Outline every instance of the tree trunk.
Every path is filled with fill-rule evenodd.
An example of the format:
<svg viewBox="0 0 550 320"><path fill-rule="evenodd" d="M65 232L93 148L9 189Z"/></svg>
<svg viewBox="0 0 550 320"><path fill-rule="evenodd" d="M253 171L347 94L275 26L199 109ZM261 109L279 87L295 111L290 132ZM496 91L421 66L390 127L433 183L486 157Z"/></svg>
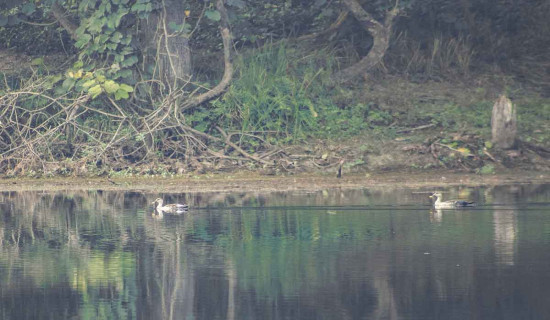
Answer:
<svg viewBox="0 0 550 320"><path fill-rule="evenodd" d="M227 10L226 10L224 0L216 0L216 7L220 14L220 33L223 41L224 63L224 73L220 82L212 89L197 96L192 97L183 104L180 109L181 111L192 108L217 97L226 91L232 80L234 70L233 67L233 48L232 35L229 26L229 20Z"/></svg>
<svg viewBox="0 0 550 320"><path fill-rule="evenodd" d="M146 66L153 62L155 65L153 77L161 80L170 87L174 87L189 80L191 76L191 56L188 37L186 34L169 29L170 22L180 25L184 23L186 17L183 2L178 0L165 0L163 3L163 8L153 12L145 22L146 29L145 36L145 52Z"/></svg>
<svg viewBox="0 0 550 320"><path fill-rule="evenodd" d="M492 141L495 146L504 149L510 149L514 147L516 143L517 123L516 111L510 99L503 95L498 98L493 107L491 123L492 133Z"/></svg>
<svg viewBox="0 0 550 320"><path fill-rule="evenodd" d="M369 13L364 10L357 0L342 0L347 8L364 28L367 31L373 36L373 46L367 55L358 62L351 66L333 75L333 81L337 83L341 83L353 80L361 74L365 74L376 65L381 62L388 48L391 34L391 28L393 24L393 20L399 11L398 6L398 0L394 9L387 12L386 17L383 23L378 21Z"/></svg>
<svg viewBox="0 0 550 320"><path fill-rule="evenodd" d="M60 6L57 2L53 2L51 9L51 12L54 17L58 22L69 34L73 40L77 40L76 31L78 27L78 25L70 19L67 13L64 8Z"/></svg>

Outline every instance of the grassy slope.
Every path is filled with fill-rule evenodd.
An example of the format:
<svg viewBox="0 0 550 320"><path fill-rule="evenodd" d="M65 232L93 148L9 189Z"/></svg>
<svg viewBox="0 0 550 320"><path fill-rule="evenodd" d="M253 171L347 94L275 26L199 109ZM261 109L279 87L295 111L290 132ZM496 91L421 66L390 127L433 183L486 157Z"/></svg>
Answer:
<svg viewBox="0 0 550 320"><path fill-rule="evenodd" d="M218 112L230 114L224 118L227 126L240 126L244 114L256 114L256 118L248 117L246 130L271 130L282 127L281 121L291 120L283 130L300 138L273 141L286 149L287 159L294 163L276 172L291 172L312 171L333 173L340 159L345 159L344 169L349 172L366 172L394 170L414 170L453 169L491 173L506 168L549 170L548 159L526 149L518 156L490 149L490 118L492 105L497 96L506 91L518 108L519 138L546 148L550 147L550 99L541 97L537 92L510 81L508 77L482 74L445 80L412 81L410 76L378 75L350 86L327 90L324 83L333 63L330 51L314 54L276 49L271 49L260 57L252 55L250 60L244 60L239 74L234 81L233 88L226 96L233 96L214 105ZM256 106L257 110L235 110L235 105L231 105L231 98L243 105ZM5 51L1 56L10 57ZM231 112L238 116L231 119ZM269 70L263 74L257 70ZM250 100L242 104L243 98ZM279 122L268 122L275 119ZM485 151L495 159L486 155ZM474 155L474 159L466 153Z"/></svg>

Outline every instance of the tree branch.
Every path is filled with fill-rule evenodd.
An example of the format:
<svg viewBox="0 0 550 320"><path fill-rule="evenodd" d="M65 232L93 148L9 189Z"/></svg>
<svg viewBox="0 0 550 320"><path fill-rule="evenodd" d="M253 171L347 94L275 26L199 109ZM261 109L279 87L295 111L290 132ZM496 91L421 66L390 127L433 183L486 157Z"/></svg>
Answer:
<svg viewBox="0 0 550 320"><path fill-rule="evenodd" d="M357 0L342 0L346 6L367 32L371 34L373 38L373 44L369 53L358 62L338 72L332 76L333 83L341 83L353 80L361 74L365 74L375 66L382 61L389 46L389 42L394 18L399 14L399 0L397 0L393 9L387 12L383 24L375 19L371 14L364 10Z"/></svg>
<svg viewBox="0 0 550 320"><path fill-rule="evenodd" d="M224 53L224 66L225 64L224 74L220 82L211 90L190 99L181 106L181 111L195 107L220 95L229 87L233 76L232 49L232 37L229 26L227 12L224 4L224 0L217 0L216 5L217 9L220 13L220 33L223 41Z"/></svg>
<svg viewBox="0 0 550 320"><path fill-rule="evenodd" d="M365 11L357 0L342 0L348 9L358 21L367 31L371 32L375 32L382 27L382 24L372 17L372 15Z"/></svg>
<svg viewBox="0 0 550 320"><path fill-rule="evenodd" d="M299 37L293 40L299 41L302 41L314 39L324 35L329 34L339 28L342 24L347 18L349 14L349 10L345 10L340 13L335 22L332 23L327 29L309 34L304 35Z"/></svg>
<svg viewBox="0 0 550 320"><path fill-rule="evenodd" d="M59 23L69 34L73 40L77 40L76 31L78 27L78 25L68 18L68 15L64 8L60 6L57 2L54 2L51 8L51 11L54 17Z"/></svg>

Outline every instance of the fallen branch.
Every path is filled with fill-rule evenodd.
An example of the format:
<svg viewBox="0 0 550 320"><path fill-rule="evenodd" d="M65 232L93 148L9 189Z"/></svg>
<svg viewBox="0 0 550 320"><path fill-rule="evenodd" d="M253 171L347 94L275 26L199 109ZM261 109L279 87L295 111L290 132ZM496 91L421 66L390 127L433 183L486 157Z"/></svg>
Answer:
<svg viewBox="0 0 550 320"><path fill-rule="evenodd" d="M246 157L252 159L256 161L265 164L270 165L273 163L260 158L252 155L248 153L241 148L237 145L230 141L229 142L228 136L220 127L216 126L216 129L226 138L225 143L233 148Z"/></svg>
<svg viewBox="0 0 550 320"><path fill-rule="evenodd" d="M483 153L490 158L493 162L500 163L500 161L498 160L484 148Z"/></svg>
<svg viewBox="0 0 550 320"><path fill-rule="evenodd" d="M436 145L441 146L465 156L473 157L475 155L470 154L466 154L463 152L459 150L444 144L436 142L433 143Z"/></svg>
<svg viewBox="0 0 550 320"><path fill-rule="evenodd" d="M396 133L401 133L412 132L425 129L430 128L435 126L435 124L431 123L433 124L429 124L416 127L412 128L407 128L396 131Z"/></svg>
<svg viewBox="0 0 550 320"><path fill-rule="evenodd" d="M550 157L550 149L522 140L520 140L522 145L533 151L541 156L547 158L549 155Z"/></svg>

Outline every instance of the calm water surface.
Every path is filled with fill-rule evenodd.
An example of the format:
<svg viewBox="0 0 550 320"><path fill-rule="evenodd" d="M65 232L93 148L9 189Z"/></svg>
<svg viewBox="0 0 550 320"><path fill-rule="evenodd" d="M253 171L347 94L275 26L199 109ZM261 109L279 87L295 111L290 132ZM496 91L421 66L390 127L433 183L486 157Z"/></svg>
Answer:
<svg viewBox="0 0 550 320"><path fill-rule="evenodd" d="M312 193L234 194L159 194L132 192L83 191L65 192L22 192L0 193L0 319L376 319L550 319L550 185L518 185L486 188L455 188L446 190L447 198L468 198L481 204L475 209L432 211L424 190L329 190ZM152 216L150 203L159 196L170 202L185 201L193 208L186 216Z"/></svg>

